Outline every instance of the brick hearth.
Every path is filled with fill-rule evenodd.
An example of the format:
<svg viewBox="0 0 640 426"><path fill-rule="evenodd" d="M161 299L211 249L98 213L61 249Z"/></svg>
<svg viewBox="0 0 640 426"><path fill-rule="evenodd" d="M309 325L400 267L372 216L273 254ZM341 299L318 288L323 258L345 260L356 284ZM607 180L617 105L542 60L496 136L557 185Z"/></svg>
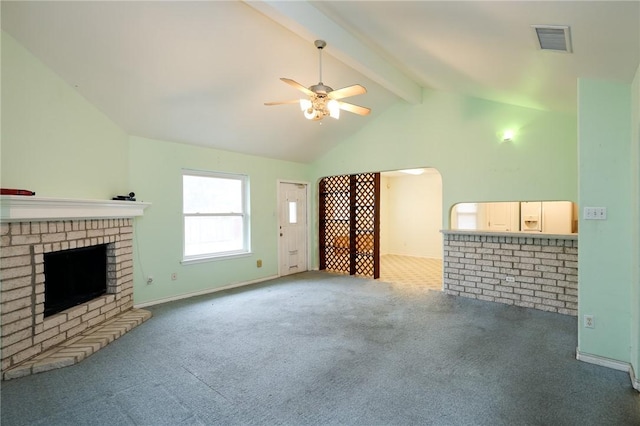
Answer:
<svg viewBox="0 0 640 426"><path fill-rule="evenodd" d="M69 339L21 363L10 368L4 372L3 379L8 380L72 365L77 363L101 349L151 317L151 312L141 309L130 309L115 316L115 317L85 331L78 336Z"/></svg>

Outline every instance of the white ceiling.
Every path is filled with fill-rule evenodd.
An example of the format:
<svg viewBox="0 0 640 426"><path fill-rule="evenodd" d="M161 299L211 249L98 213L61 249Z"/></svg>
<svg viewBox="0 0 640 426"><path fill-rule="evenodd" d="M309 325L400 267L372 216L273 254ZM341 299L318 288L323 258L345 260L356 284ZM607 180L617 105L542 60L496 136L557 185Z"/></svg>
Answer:
<svg viewBox="0 0 640 426"><path fill-rule="evenodd" d="M630 83L640 61L640 1L497 1L436 1L240 2L236 1L50 2L2 2L2 28L129 134L303 162L313 161L397 102L420 103L421 88L443 90L532 108L576 112L577 77L596 78ZM307 86L318 83L318 56L312 41L319 38L329 42L323 57L323 82L335 89L358 83L366 87L369 93L346 100L373 109L371 116L363 117L343 112L339 121L328 118L320 122L305 121L297 105L263 106L264 102L299 98L299 92L279 81L280 77L289 77ZM543 52L535 47L532 24L570 25L574 54Z"/></svg>

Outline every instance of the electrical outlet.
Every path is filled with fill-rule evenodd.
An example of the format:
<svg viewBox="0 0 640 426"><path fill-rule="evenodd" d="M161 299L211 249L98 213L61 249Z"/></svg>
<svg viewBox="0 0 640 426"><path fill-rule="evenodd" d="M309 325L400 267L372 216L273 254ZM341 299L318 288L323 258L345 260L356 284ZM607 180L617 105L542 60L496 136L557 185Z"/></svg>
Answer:
<svg viewBox="0 0 640 426"><path fill-rule="evenodd" d="M595 328L595 323L594 316L592 315L584 315L584 327L587 328Z"/></svg>
<svg viewBox="0 0 640 426"><path fill-rule="evenodd" d="M607 220L607 207L584 207L583 219L588 220Z"/></svg>
<svg viewBox="0 0 640 426"><path fill-rule="evenodd" d="M515 277L511 276L507 276L506 279L506 281L511 283L515 282Z"/></svg>
<svg viewBox="0 0 640 426"><path fill-rule="evenodd" d="M256 263L257 267L260 268L262 267L262 260L260 259L258 259Z"/></svg>
<svg viewBox="0 0 640 426"><path fill-rule="evenodd" d="M153 283L153 275L152 277L151 275L147 277L147 283L148 285Z"/></svg>
<svg viewBox="0 0 640 426"><path fill-rule="evenodd" d="M175 272L171 274L171 280L175 281L176 279L177 281L177 272L176 274Z"/></svg>

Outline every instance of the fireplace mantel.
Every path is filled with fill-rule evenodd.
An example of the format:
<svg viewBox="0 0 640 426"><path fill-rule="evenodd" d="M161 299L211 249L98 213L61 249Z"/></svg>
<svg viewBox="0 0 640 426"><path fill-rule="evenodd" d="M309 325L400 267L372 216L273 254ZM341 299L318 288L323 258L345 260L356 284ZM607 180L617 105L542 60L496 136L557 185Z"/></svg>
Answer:
<svg viewBox="0 0 640 426"><path fill-rule="evenodd" d="M72 199L29 196L3 195L0 199L0 222L20 222L58 220L128 218L142 216L144 211L152 203L133 201Z"/></svg>

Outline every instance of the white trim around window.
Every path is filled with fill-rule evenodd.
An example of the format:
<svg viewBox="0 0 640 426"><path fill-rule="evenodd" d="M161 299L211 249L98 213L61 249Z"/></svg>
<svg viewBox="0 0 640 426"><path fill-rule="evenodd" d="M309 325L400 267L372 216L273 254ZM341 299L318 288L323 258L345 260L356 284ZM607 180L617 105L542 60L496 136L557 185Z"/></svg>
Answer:
<svg viewBox="0 0 640 426"><path fill-rule="evenodd" d="M182 264L195 263L233 257L242 257L250 255L250 218L249 195L249 179L248 175L182 169L183 260Z"/></svg>

